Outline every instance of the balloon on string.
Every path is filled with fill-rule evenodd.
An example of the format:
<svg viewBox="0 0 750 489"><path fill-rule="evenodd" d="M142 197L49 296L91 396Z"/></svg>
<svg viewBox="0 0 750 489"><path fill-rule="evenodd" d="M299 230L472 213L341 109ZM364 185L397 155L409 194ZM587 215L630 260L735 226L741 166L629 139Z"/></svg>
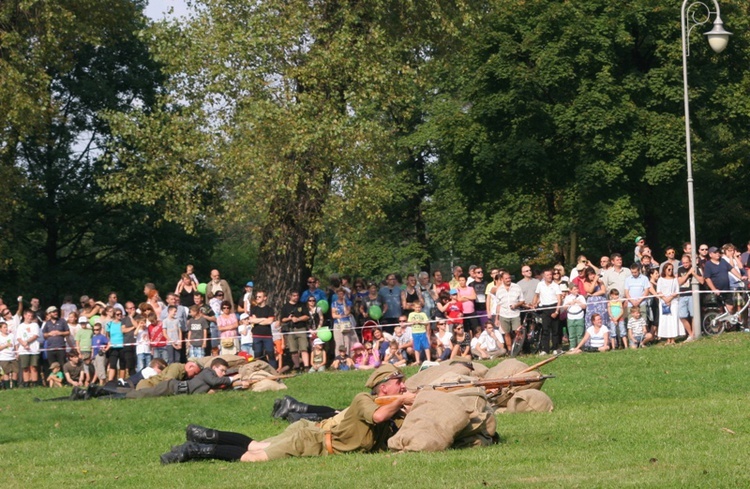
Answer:
<svg viewBox="0 0 750 489"><path fill-rule="evenodd" d="M100 315L93 315L89 320L89 322L92 327L95 326L96 322L99 321L100 317Z"/></svg>
<svg viewBox="0 0 750 489"><path fill-rule="evenodd" d="M369 316L373 319L377 321L378 320L382 317L382 310L380 306L376 304L372 305L371 305L368 311Z"/></svg>
<svg viewBox="0 0 750 489"><path fill-rule="evenodd" d="M197 289L199 293L205 295L206 293L207 288L207 284L205 283L200 283L199 285L198 283Z"/></svg>
<svg viewBox="0 0 750 489"><path fill-rule="evenodd" d="M328 302L324 299L323 299L319 301L318 301L316 305L324 314L328 312L329 308L330 307Z"/></svg>
<svg viewBox="0 0 750 489"><path fill-rule="evenodd" d="M324 326L317 329L316 334L318 338L325 342L329 341L332 337L332 333L330 329L329 328Z"/></svg>

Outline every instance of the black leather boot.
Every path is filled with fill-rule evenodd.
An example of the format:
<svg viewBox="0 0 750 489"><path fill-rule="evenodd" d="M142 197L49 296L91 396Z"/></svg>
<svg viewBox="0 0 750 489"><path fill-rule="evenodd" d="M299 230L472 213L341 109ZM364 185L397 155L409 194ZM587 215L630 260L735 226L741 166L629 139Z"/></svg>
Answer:
<svg viewBox="0 0 750 489"><path fill-rule="evenodd" d="M218 444L218 434L217 430L207 428L192 424L191 424L186 427L186 440L190 442L213 444Z"/></svg>
<svg viewBox="0 0 750 489"><path fill-rule="evenodd" d="M161 463L165 465L173 463L183 463L191 460L206 459L210 459L214 457L216 448L216 445L212 444L201 444L193 442L186 442L185 444L174 447L171 451L160 456Z"/></svg>
<svg viewBox="0 0 750 489"><path fill-rule="evenodd" d="M284 419L282 418L286 418L289 413L307 413L307 404L302 403L293 398L289 396L285 396L281 402L280 405L275 414L274 417Z"/></svg>

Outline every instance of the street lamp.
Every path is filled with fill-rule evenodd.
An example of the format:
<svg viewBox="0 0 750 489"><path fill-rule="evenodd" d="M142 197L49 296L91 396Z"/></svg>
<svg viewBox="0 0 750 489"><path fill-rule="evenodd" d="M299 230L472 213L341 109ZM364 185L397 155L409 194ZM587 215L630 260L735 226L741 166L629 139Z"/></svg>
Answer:
<svg viewBox="0 0 750 489"><path fill-rule="evenodd" d="M687 163L687 176L689 207L690 239L691 245L691 258L694 270L697 269L697 251L693 186L690 123L687 66L687 58L689 54L689 35L695 27L708 23L713 15L715 16L712 29L704 34L707 38L710 46L718 54L726 48L731 33L725 30L720 15L720 8L717 0L712 0L716 11L712 12L709 6L702 2L696 1L688 5L689 0L684 0L681 12L681 21L683 68L685 119ZM693 333L695 338L699 338L701 334L701 325L699 285L693 278L692 282L693 320ZM700 14L702 16L696 19L696 14Z"/></svg>

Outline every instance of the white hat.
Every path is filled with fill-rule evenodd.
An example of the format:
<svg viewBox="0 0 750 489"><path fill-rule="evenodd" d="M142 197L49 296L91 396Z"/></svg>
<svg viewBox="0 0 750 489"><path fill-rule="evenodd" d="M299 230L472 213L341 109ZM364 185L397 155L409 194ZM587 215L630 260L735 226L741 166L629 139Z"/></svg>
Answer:
<svg viewBox="0 0 750 489"><path fill-rule="evenodd" d="M251 317L246 313L242 313L239 319L241 320L248 319Z"/></svg>
<svg viewBox="0 0 750 489"><path fill-rule="evenodd" d="M88 320L86 316L80 316L78 320L78 322L79 324L88 323Z"/></svg>
<svg viewBox="0 0 750 489"><path fill-rule="evenodd" d="M317 338L313 341L313 345L323 345L324 343L324 341L319 338Z"/></svg>

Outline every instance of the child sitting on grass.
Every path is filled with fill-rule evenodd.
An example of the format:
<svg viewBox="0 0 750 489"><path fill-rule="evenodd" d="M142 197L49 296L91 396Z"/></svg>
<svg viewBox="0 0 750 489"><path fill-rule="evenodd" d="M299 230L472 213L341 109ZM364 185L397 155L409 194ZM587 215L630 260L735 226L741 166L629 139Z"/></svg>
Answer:
<svg viewBox="0 0 750 489"><path fill-rule="evenodd" d="M352 370L354 367L354 363L351 358L347 355L345 346L341 345L339 348L339 354L335 358L335 359L332 363L331 368L334 370L343 370L341 371Z"/></svg>
<svg viewBox="0 0 750 489"><path fill-rule="evenodd" d="M399 343L395 340L392 340L389 345L389 349L386 354L383 363L389 363L397 367L406 366L407 362L402 353L399 347Z"/></svg>
<svg viewBox="0 0 750 489"><path fill-rule="evenodd" d="M311 365L310 372L321 372L325 371L326 367L325 366L327 362L327 355L323 347L324 343L320 338L316 338L313 343L313 350L311 356Z"/></svg>
<svg viewBox="0 0 750 489"><path fill-rule="evenodd" d="M630 317L627 325L630 342L630 347L633 349L639 348L650 342L653 338L652 334L647 331L647 324L645 318L642 317L640 308L638 305L630 308Z"/></svg>
<svg viewBox="0 0 750 489"><path fill-rule="evenodd" d="M63 387L63 375L60 364L57 362L53 362L50 366L51 372L46 380L48 387Z"/></svg>

